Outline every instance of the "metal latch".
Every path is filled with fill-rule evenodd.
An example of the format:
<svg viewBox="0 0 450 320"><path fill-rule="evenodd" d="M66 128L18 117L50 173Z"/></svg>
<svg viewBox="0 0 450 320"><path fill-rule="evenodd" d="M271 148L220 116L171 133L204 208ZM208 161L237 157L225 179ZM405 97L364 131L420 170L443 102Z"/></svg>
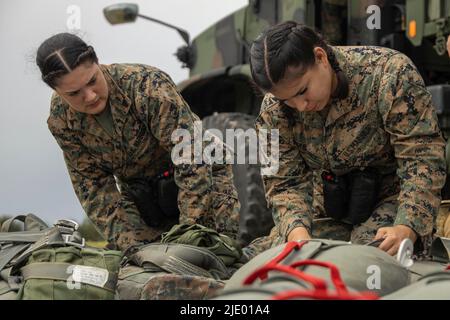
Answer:
<svg viewBox="0 0 450 320"><path fill-rule="evenodd" d="M396 257L397 261L404 267L406 268L410 268L414 263L413 259L412 258L414 250L414 246L412 241L409 239L404 239L401 243Z"/></svg>
<svg viewBox="0 0 450 320"><path fill-rule="evenodd" d="M68 233L70 234L78 230L79 229L79 225L76 221L68 219L59 219L61 220L57 220L54 224L54 226L59 228L62 233Z"/></svg>

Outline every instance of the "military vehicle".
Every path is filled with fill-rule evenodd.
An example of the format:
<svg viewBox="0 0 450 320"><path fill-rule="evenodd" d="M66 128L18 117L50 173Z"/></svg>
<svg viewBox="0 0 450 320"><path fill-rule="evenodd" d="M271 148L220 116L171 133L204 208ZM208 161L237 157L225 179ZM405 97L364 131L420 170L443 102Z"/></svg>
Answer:
<svg viewBox="0 0 450 320"><path fill-rule="evenodd" d="M416 64L431 92L438 112L441 127L446 137L450 136L450 109L444 107L450 103L450 60L446 53L446 37L450 32L450 2L443 0L302 0L249 0L248 5L240 9L219 21L190 41L186 31L164 23L166 25L177 30L187 44L179 49L176 54L181 63L190 70L190 77L179 84L179 90L194 112L204 120L204 127L224 130L228 128L250 128L259 112L262 97L252 85L249 66L249 48L252 42L264 28L282 21L294 20L316 28L334 45L378 45L392 48L407 54ZM272 226L271 212L267 209L258 165L234 165L234 177L242 207L241 214L241 241L247 243L254 238L268 232ZM136 5L122 4L108 7L104 11L106 18L112 23L133 22L138 16L158 22L160 21L140 15ZM445 197L450 198L450 192L445 192Z"/></svg>

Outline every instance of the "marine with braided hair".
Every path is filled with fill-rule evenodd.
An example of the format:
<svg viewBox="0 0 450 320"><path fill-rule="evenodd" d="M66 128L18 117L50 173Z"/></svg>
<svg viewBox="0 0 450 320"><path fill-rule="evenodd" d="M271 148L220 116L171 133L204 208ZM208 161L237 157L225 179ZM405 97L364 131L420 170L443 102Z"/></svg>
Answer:
<svg viewBox="0 0 450 320"><path fill-rule="evenodd" d="M175 85L167 74L156 68L140 64L121 64L101 65L93 48L77 36L67 33L61 33L49 38L39 47L36 60L42 74L42 80L54 90L48 122L48 127L62 150L69 174L76 194L87 215L107 240L110 248L125 250L131 246L155 241L175 224L200 224L235 238L237 234L239 210L240 206L232 180L233 176L230 165L173 163L171 156L175 144L171 137L173 132L178 129L188 130L194 140L194 123L199 120L178 92ZM192 160L192 155L182 155Z"/></svg>
<svg viewBox="0 0 450 320"><path fill-rule="evenodd" d="M255 240L245 251L250 256L281 242L313 238L332 238L360 244L377 243L379 248L392 255L396 254L402 241L407 238L415 242L417 254L427 254L441 198L440 194L446 178L444 151L445 143L438 125L436 113L423 80L410 59L401 53L387 48L363 46L359 47L334 47L327 44L319 34L310 28L289 20L268 29L252 44L250 61L253 80L265 95L256 125L257 130L279 130L279 170L277 174L263 177L268 203L272 208L276 226L268 237ZM323 204L326 223L313 222L313 172L320 172L323 184Z"/></svg>

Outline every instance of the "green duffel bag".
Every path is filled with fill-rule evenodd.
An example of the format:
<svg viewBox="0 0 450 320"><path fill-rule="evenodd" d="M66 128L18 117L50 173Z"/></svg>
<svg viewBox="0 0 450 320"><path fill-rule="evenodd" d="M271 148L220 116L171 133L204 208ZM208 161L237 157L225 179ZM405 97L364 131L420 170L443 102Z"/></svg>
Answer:
<svg viewBox="0 0 450 320"><path fill-rule="evenodd" d="M410 272L393 257L373 246L353 245L346 242L326 240L311 240L300 242L291 242L275 247L264 252L254 258L235 273L227 283L223 292L217 299L224 300L292 299L291 298L319 299L373 299L390 294L410 284Z"/></svg>
<svg viewBox="0 0 450 320"><path fill-rule="evenodd" d="M122 252L85 247L85 241L78 232L78 224L70 220L59 220L53 227L49 228L38 218L32 215L15 217L4 223L0 235L0 274L3 281L0 287L4 287L4 296L11 298L14 294L17 299L49 300L96 299L114 299L118 273L122 256ZM8 232L14 220L22 221L24 225L24 231L16 232Z"/></svg>
<svg viewBox="0 0 450 320"><path fill-rule="evenodd" d="M223 261L207 249L190 245L170 243L163 244L159 243L153 243L136 248L128 255L127 260L120 272L117 290L119 299L124 300L198 300L209 299L217 295L223 288L225 284L224 279L230 278L230 273Z"/></svg>

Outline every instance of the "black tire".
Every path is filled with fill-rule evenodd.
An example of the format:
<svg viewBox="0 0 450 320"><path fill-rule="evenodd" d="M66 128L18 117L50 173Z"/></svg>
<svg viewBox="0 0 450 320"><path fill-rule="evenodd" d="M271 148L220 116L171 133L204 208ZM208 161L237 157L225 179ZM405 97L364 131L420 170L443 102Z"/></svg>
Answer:
<svg viewBox="0 0 450 320"><path fill-rule="evenodd" d="M260 164L249 164L248 158L248 141L243 145L238 145L235 138L235 151L246 151L245 156L246 164L242 165L234 164L232 166L234 179L234 184L237 190L239 199L241 206L238 238L243 247L254 239L268 234L274 225L271 210L268 209L262 180L260 172ZM239 113L221 113L205 117L203 120L203 129L217 129L221 131L225 141L225 129L241 129L246 130L254 127L255 116Z"/></svg>

